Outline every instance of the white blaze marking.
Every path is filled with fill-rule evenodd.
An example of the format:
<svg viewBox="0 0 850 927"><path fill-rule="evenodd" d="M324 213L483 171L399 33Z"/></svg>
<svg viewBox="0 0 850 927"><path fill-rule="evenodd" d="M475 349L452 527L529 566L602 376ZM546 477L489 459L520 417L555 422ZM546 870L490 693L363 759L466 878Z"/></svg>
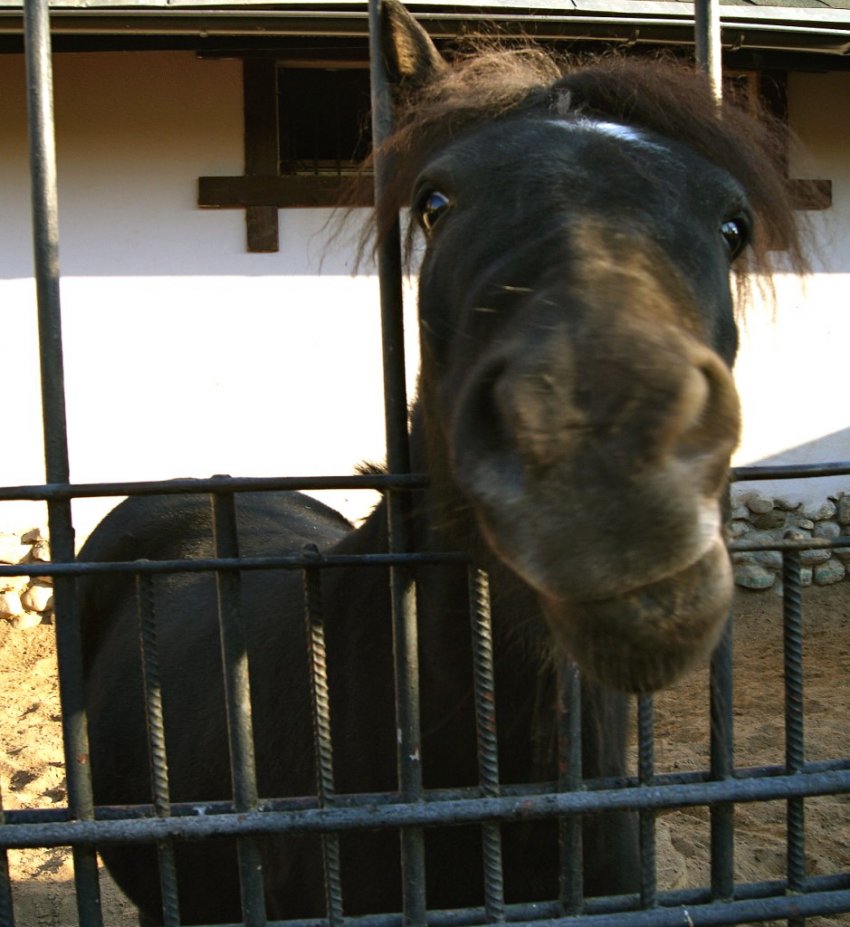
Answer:
<svg viewBox="0 0 850 927"><path fill-rule="evenodd" d="M595 120L583 117L579 117L571 119L550 119L546 121L570 131L596 132L614 139L659 150L666 150L664 146L647 138L645 134L639 130L632 127L612 122Z"/></svg>

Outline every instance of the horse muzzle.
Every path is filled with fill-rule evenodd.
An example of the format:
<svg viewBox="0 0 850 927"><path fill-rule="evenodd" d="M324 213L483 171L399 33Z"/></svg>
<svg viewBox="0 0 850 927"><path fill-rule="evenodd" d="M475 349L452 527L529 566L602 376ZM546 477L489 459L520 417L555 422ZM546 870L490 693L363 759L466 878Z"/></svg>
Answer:
<svg viewBox="0 0 850 927"><path fill-rule="evenodd" d="M627 313L621 300L581 307L579 312L539 313L536 323L515 339L504 334L469 373L458 395L450 439L455 478L474 508L482 534L493 551L538 594L554 638L595 678L619 688L643 691L664 685L714 644L731 602L732 578L722 536L722 509L731 454L739 439L739 404L730 371L718 354L698 337L693 324L675 324L669 295L654 288L642 294L639 286L631 290ZM556 303L550 294L531 298L537 306Z"/></svg>

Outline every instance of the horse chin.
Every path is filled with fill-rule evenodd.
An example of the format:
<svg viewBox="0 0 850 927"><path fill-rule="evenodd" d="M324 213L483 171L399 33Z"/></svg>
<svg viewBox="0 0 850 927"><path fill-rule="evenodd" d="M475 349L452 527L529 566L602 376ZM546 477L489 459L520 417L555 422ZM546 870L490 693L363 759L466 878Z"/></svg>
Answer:
<svg viewBox="0 0 850 927"><path fill-rule="evenodd" d="M722 541L719 537L700 558L686 567L662 579L609 598L575 601L541 596L545 618L556 644L591 678L607 687L634 693L648 693L671 684L686 671L709 655L719 639L729 613L734 588L730 561Z"/></svg>

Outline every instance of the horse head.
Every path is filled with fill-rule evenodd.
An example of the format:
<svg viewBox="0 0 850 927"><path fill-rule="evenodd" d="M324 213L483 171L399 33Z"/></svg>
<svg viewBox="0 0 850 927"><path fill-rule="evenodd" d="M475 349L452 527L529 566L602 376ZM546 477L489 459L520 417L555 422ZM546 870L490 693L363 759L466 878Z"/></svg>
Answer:
<svg viewBox="0 0 850 927"><path fill-rule="evenodd" d="M592 678L619 689L642 691L661 687L713 648L728 613L734 586L723 533L727 470L739 436L739 405L731 371L737 348L732 266L767 250L758 223L783 223L781 182L763 165L766 132L744 132L738 112L721 117L704 79L680 67L619 59L564 74L538 52L501 52L447 66L421 27L393 0L384 1L388 62L408 101L397 133L384 146L399 201L406 197L426 244L418 281L422 361L420 397L428 410L429 471L441 463L472 517L483 546L535 592L553 640Z"/></svg>

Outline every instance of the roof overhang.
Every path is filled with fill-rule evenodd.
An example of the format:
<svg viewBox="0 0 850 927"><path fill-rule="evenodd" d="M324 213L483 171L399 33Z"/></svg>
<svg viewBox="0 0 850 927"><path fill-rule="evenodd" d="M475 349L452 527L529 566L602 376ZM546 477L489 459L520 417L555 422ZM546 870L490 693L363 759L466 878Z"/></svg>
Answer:
<svg viewBox="0 0 850 927"><path fill-rule="evenodd" d="M55 35L102 36L186 36L209 42L220 38L269 39L284 37L364 38L368 32L366 0L317 0L313 2L261 3L201 0L57 0L51 4L51 24ZM523 34L542 40L592 40L631 44L688 45L693 42L694 18L692 4L675 0L510 0L490 4L463 0L410 0L408 6L436 38L450 38L461 33L475 33L478 25L497 24L501 32ZM825 67L836 64L835 58L850 60L850 9L807 6L773 6L725 4L721 7L722 43L725 51L800 53L821 58ZM20 34L22 29L21 0L0 0L0 34Z"/></svg>

